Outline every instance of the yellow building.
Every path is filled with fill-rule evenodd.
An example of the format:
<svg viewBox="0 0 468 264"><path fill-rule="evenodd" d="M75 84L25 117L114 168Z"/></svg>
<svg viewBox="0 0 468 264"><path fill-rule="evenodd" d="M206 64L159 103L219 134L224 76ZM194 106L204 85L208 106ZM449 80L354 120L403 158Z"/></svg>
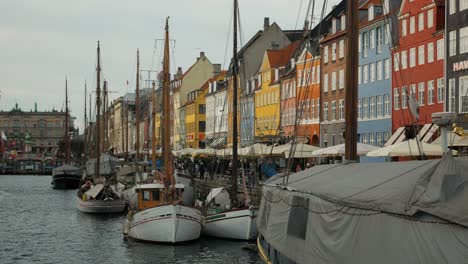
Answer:
<svg viewBox="0 0 468 264"><path fill-rule="evenodd" d="M205 148L205 143L206 117L206 95L208 90L209 82L208 80L200 89L191 92L187 95L187 99L185 103L182 108L185 114L185 148L192 148L196 149L201 148Z"/></svg>
<svg viewBox="0 0 468 264"><path fill-rule="evenodd" d="M259 85L255 90L255 137L257 142L269 143L273 143L275 139L279 136L281 116L280 109L280 74L285 68L290 59L293 55L298 46L298 42L296 42L283 49L279 50L268 50L265 52L261 67L258 72Z"/></svg>

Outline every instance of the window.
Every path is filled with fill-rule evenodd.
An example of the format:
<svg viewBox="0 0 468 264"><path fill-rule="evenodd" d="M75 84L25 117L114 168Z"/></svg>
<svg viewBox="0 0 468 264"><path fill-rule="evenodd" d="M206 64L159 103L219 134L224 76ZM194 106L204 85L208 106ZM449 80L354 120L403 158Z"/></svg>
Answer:
<svg viewBox="0 0 468 264"><path fill-rule="evenodd" d="M374 108L376 107L375 102L375 97L371 97L369 98L370 112L370 117L368 117L372 119L375 118L376 109Z"/></svg>
<svg viewBox="0 0 468 264"><path fill-rule="evenodd" d="M310 117L311 119L315 119L315 99L311 99L310 105L311 107L311 113Z"/></svg>
<svg viewBox="0 0 468 264"><path fill-rule="evenodd" d="M374 133L370 133L369 136L369 144L371 145L375 145L375 142Z"/></svg>
<svg viewBox="0 0 468 264"><path fill-rule="evenodd" d="M455 83L455 79L453 78L451 79L449 79L449 111L454 112L455 112L456 107L455 94L455 88L456 90Z"/></svg>
<svg viewBox="0 0 468 264"><path fill-rule="evenodd" d="M450 0L449 13L450 14L454 14L456 11L456 4L457 0Z"/></svg>
<svg viewBox="0 0 468 264"><path fill-rule="evenodd" d="M388 94L384 96L384 116L388 117L389 115L390 117L390 94L389 96Z"/></svg>
<svg viewBox="0 0 468 264"><path fill-rule="evenodd" d="M362 67L360 66L358 66L358 84L361 84L362 80Z"/></svg>
<svg viewBox="0 0 468 264"><path fill-rule="evenodd" d="M391 37L390 34L391 30L390 32L390 24L386 24L384 30L384 43L387 44L389 43L389 38Z"/></svg>
<svg viewBox="0 0 468 264"><path fill-rule="evenodd" d="M332 72L332 80L331 87L332 91L335 91L336 90L337 80L336 72Z"/></svg>
<svg viewBox="0 0 468 264"><path fill-rule="evenodd" d="M317 120L320 116L320 100L318 97L316 101L317 102L316 109L317 109L316 114L316 116Z"/></svg>
<svg viewBox="0 0 468 264"><path fill-rule="evenodd" d="M425 45L423 45L418 47L418 63L419 65L423 65L425 62Z"/></svg>
<svg viewBox="0 0 468 264"><path fill-rule="evenodd" d="M358 41L358 52L361 53L362 49L362 36L363 35L359 34Z"/></svg>
<svg viewBox="0 0 468 264"><path fill-rule="evenodd" d="M364 32L366 33L363 33L363 55L364 57L368 57L369 43L369 37L368 32Z"/></svg>
<svg viewBox="0 0 468 264"><path fill-rule="evenodd" d="M339 119L342 120L344 119L344 100L342 99L340 100L339 101Z"/></svg>
<svg viewBox="0 0 468 264"><path fill-rule="evenodd" d="M460 12L464 10L468 9L468 1L464 0L460 0L459 3L459 10Z"/></svg>
<svg viewBox="0 0 468 264"><path fill-rule="evenodd" d="M336 45L338 44L334 43L332 45L332 61L336 61Z"/></svg>
<svg viewBox="0 0 468 264"><path fill-rule="evenodd" d="M402 27L401 31L402 29L401 33L402 31L402 37L406 36L407 34L407 19L403 19L402 22Z"/></svg>
<svg viewBox="0 0 468 264"><path fill-rule="evenodd" d="M336 118L336 101L332 101L331 104L331 119L333 122Z"/></svg>
<svg viewBox="0 0 468 264"><path fill-rule="evenodd" d="M410 96L409 98L414 100L415 102L416 98L416 86L415 84L411 84L410 87Z"/></svg>
<svg viewBox="0 0 468 264"><path fill-rule="evenodd" d="M324 56L323 54L324 63L328 63L328 46L325 46L324 49Z"/></svg>
<svg viewBox="0 0 468 264"><path fill-rule="evenodd" d="M384 62L384 67L385 65L384 69L385 75L384 73L385 79L389 79L390 77L390 59L385 59Z"/></svg>
<svg viewBox="0 0 468 264"><path fill-rule="evenodd" d="M370 31L369 37L370 41L370 49L374 49L375 47L375 30L373 29L371 30Z"/></svg>
<svg viewBox="0 0 468 264"><path fill-rule="evenodd" d="M460 29L460 49L460 54L462 54L468 52L468 27L465 27Z"/></svg>
<svg viewBox="0 0 468 264"><path fill-rule="evenodd" d="M401 65L402 69L407 69L407 59L408 61L407 55L407 51L405 50L403 51L401 51Z"/></svg>
<svg viewBox="0 0 468 264"><path fill-rule="evenodd" d="M346 17L347 16L343 15L341 17L341 30L345 30L346 28Z"/></svg>
<svg viewBox="0 0 468 264"><path fill-rule="evenodd" d="M339 73L339 89L344 89L344 70L340 70Z"/></svg>
<svg viewBox="0 0 468 264"><path fill-rule="evenodd" d="M427 20L428 26L426 27L430 28L433 27L434 23L434 9L431 9L427 11Z"/></svg>
<svg viewBox="0 0 468 264"><path fill-rule="evenodd" d="M457 34L456 30L449 32L449 56L453 56L456 55L457 43L457 39L456 41L457 35Z"/></svg>
<svg viewBox="0 0 468 264"><path fill-rule="evenodd" d="M416 48L411 48L410 51L410 67L415 67L416 65Z"/></svg>
<svg viewBox="0 0 468 264"><path fill-rule="evenodd" d="M206 106L204 104L200 104L199 107L199 113L201 114L205 114L206 112Z"/></svg>
<svg viewBox="0 0 468 264"><path fill-rule="evenodd" d="M401 98L401 107L404 109L408 108L407 107L407 97L408 99L407 87L405 86L402 87Z"/></svg>
<svg viewBox="0 0 468 264"><path fill-rule="evenodd" d="M342 58L344 58L344 40L340 40L339 45L339 56L340 60Z"/></svg>
<svg viewBox="0 0 468 264"><path fill-rule="evenodd" d="M358 98L358 119L362 119L362 99L360 98Z"/></svg>
<svg viewBox="0 0 468 264"><path fill-rule="evenodd" d="M154 190L156 191L152 191L152 195L153 201L159 201L160 194L159 190Z"/></svg>
<svg viewBox="0 0 468 264"><path fill-rule="evenodd" d="M428 81L427 86L428 92L428 96L427 101L428 99L428 105L430 105L434 104L434 81L432 80L430 81Z"/></svg>
<svg viewBox="0 0 468 264"><path fill-rule="evenodd" d="M383 38L382 27L378 27L376 30L377 36L376 35L377 39L377 53L381 53L382 52Z"/></svg>
<svg viewBox="0 0 468 264"><path fill-rule="evenodd" d="M377 96L377 117L382 117L383 110L382 105L383 107L383 96L379 95L381 96Z"/></svg>
<svg viewBox="0 0 468 264"><path fill-rule="evenodd" d="M432 42L430 43L428 43L427 48L427 61L428 63L432 63L434 60L434 43Z"/></svg>
<svg viewBox="0 0 468 264"><path fill-rule="evenodd" d="M444 39L441 39L437 41L437 60L441 60L444 59Z"/></svg>
<svg viewBox="0 0 468 264"><path fill-rule="evenodd" d="M414 34L415 32L415 17L413 16L411 17L410 18L410 34Z"/></svg>
<svg viewBox="0 0 468 264"><path fill-rule="evenodd" d="M328 83L329 85L328 78L328 74L324 74L323 87L324 92L328 92Z"/></svg>
<svg viewBox="0 0 468 264"><path fill-rule="evenodd" d="M368 65L363 65L362 67L362 71L363 77L362 75L363 83L368 83Z"/></svg>
<svg viewBox="0 0 468 264"><path fill-rule="evenodd" d="M325 102L324 104L323 115L324 113L323 119L324 117L324 121L328 121L329 119L329 107L328 102Z"/></svg>
<svg viewBox="0 0 468 264"><path fill-rule="evenodd" d="M335 34L337 31L337 26L336 19L333 19L332 22L332 34Z"/></svg>
<svg viewBox="0 0 468 264"><path fill-rule="evenodd" d="M460 77L459 81L460 83L460 91L459 100L460 108L459 106L460 112L460 113L464 113L468 112L468 76L463 76L465 77Z"/></svg>
<svg viewBox="0 0 468 264"><path fill-rule="evenodd" d="M423 82L421 83L419 83L418 90L418 103L420 106L425 104L425 83Z"/></svg>
<svg viewBox="0 0 468 264"><path fill-rule="evenodd" d="M373 4L371 4L368 9L368 21L372 21L374 18L375 11L374 13L374 11L375 9Z"/></svg>
<svg viewBox="0 0 468 264"><path fill-rule="evenodd" d="M375 63L372 63L368 66L370 67L369 71L370 75L369 80L370 78L370 82L374 82L375 80Z"/></svg>
<svg viewBox="0 0 468 264"><path fill-rule="evenodd" d="M437 80L437 97L438 103L442 103L444 102L445 94L445 87L444 78L441 78Z"/></svg>
<svg viewBox="0 0 468 264"><path fill-rule="evenodd" d="M426 13L422 12L418 15L418 31L422 31L424 30L424 26L425 22L424 15Z"/></svg>
<svg viewBox="0 0 468 264"><path fill-rule="evenodd" d="M144 201L149 201L150 199L150 192L148 191L143 191L143 198L142 196L143 200Z"/></svg>
<svg viewBox="0 0 468 264"><path fill-rule="evenodd" d="M364 133L362 135L362 143L364 144L368 144L368 134Z"/></svg>
<svg viewBox="0 0 468 264"><path fill-rule="evenodd" d="M382 147L383 145L382 137L382 133L377 133L377 146Z"/></svg>
<svg viewBox="0 0 468 264"><path fill-rule="evenodd" d="M377 80L382 80L383 76L383 68L381 67L383 67L382 63L383 65L382 61L378 61L376 65L377 66L376 70L377 76Z"/></svg>
<svg viewBox="0 0 468 264"><path fill-rule="evenodd" d="M368 113L368 98L364 98L362 99L363 101L363 117L361 118L365 119L369 118Z"/></svg>
<svg viewBox="0 0 468 264"><path fill-rule="evenodd" d="M400 65L400 58L399 53L395 53L394 56L394 71L399 71Z"/></svg>

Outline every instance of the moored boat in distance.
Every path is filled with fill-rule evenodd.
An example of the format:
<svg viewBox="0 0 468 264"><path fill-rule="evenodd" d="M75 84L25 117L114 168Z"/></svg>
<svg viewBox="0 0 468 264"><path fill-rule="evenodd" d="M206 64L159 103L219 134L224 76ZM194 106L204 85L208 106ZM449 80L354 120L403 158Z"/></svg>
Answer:
<svg viewBox="0 0 468 264"><path fill-rule="evenodd" d="M52 184L54 189L77 189L79 186L81 180L81 176L82 174L81 169L70 165L64 165L57 168L54 168L52 172L52 180L51 184Z"/></svg>
<svg viewBox="0 0 468 264"><path fill-rule="evenodd" d="M120 213L124 212L126 208L126 201L122 199L114 187L109 186L111 185L97 184L93 186L89 185L90 188L85 192L78 192L77 202L77 206L80 211L87 213L99 214ZM87 185L88 183L84 184Z"/></svg>
<svg viewBox="0 0 468 264"><path fill-rule="evenodd" d="M213 188L206 199L206 204L212 204L207 210L202 222L204 235L227 239L244 240L252 240L256 239L257 235L256 219L258 210L257 208L253 206L230 209L230 199L228 191L223 188Z"/></svg>

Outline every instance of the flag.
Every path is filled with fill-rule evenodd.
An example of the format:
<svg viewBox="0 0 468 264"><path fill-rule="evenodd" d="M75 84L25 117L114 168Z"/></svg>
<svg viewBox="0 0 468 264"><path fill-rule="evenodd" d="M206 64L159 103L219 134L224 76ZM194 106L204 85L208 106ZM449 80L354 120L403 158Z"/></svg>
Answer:
<svg viewBox="0 0 468 264"><path fill-rule="evenodd" d="M3 131L1 133L1 138L3 141L7 141L7 138Z"/></svg>

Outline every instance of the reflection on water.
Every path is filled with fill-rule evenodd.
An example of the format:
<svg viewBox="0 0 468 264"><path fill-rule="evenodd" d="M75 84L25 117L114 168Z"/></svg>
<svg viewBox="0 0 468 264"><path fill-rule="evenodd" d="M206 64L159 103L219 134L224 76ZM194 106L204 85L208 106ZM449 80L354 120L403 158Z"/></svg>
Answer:
<svg viewBox="0 0 468 264"><path fill-rule="evenodd" d="M191 263L260 263L256 253L242 249L247 243L212 239L202 239L193 243L177 246L172 246L140 243L133 241L124 241L122 233L122 226L125 219L125 215L110 216L90 215L79 212L75 207L75 190L53 190L50 184L51 176L0 176L0 199L1 203L0 218L0 263Z"/></svg>

